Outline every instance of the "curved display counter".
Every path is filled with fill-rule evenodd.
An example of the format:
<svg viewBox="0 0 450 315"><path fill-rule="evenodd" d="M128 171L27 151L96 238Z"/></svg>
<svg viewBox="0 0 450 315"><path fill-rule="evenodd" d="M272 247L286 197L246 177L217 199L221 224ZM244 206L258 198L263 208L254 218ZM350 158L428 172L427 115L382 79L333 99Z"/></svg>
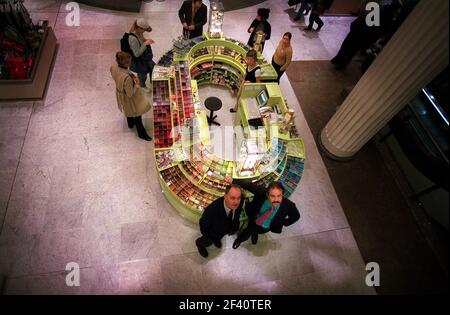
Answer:
<svg viewBox="0 0 450 315"><path fill-rule="evenodd" d="M248 179L260 184L266 185L275 179L282 182L286 190L284 195L288 196L294 191L302 176L305 158L305 152L303 142L292 125L291 113L277 83L269 82L276 80L276 71L260 54L257 61L262 70L262 83L244 83L239 90L245 73L245 56L248 49L246 45L229 38L210 39L205 36L186 42L174 44L174 49L161 58L153 73L154 153L156 165L162 190L168 200L181 215L193 222L197 223L204 209L214 200L224 194L226 186L231 179ZM225 86L237 92L238 109L235 120L236 140L239 158L235 161L227 160L215 155L211 142L206 110L202 106L198 88L208 84Z"/></svg>

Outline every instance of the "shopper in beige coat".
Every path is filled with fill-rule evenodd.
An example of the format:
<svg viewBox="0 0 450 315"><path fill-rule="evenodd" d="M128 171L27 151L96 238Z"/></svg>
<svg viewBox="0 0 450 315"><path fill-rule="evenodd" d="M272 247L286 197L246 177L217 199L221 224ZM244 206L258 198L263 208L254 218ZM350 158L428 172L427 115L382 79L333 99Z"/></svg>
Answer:
<svg viewBox="0 0 450 315"><path fill-rule="evenodd" d="M131 57L128 53L120 51L116 53L116 60L117 64L113 64L110 69L112 77L116 84L116 97L119 110L126 116L129 129L136 126L139 137L147 141L153 140L147 133L142 123L142 119L141 115L149 111L151 106L144 90L140 86L139 80L129 69L131 62Z"/></svg>

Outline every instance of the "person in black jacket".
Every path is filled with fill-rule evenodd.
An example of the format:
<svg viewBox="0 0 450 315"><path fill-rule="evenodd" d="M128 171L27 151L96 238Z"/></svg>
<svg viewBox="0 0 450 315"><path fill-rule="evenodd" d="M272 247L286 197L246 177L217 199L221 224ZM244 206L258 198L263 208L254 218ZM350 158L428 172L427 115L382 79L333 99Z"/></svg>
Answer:
<svg viewBox="0 0 450 315"><path fill-rule="evenodd" d="M213 244L219 248L222 246L221 241L222 237L227 234L231 235L237 232L239 228L243 202L244 200L240 186L233 183L232 185L228 186L223 197L221 197L212 202L204 211L199 221L200 229L202 236L196 240L196 245L201 256L208 257L207 247Z"/></svg>
<svg viewBox="0 0 450 315"><path fill-rule="evenodd" d="M181 7L178 12L179 18L183 26L183 36L190 39L202 35L203 31L203 25L205 25L207 21L207 9L206 5L202 3L202 0L192 0L190 1L184 1Z"/></svg>
<svg viewBox="0 0 450 315"><path fill-rule="evenodd" d="M237 184L254 194L252 202L246 206L246 211L248 218L248 225L238 236L232 245L233 249L237 249L241 243L251 237L252 243L256 245L258 238L258 234L266 233L270 231L274 233L281 233L283 226L288 226L299 220L300 215L295 204L286 198L283 198L284 189L281 183L275 181L269 184L267 189L262 186L258 186L250 182L245 182L240 180L236 180L232 182Z"/></svg>
<svg viewBox="0 0 450 315"><path fill-rule="evenodd" d="M264 44L266 40L270 39L271 33L271 24L267 21L269 17L270 9L263 8L259 8L257 12L257 17L253 21L248 29L248 33L251 33L247 45L253 48L257 38L257 32L261 32L265 34L264 40L262 43L261 54L264 48Z"/></svg>
<svg viewBox="0 0 450 315"><path fill-rule="evenodd" d="M311 4L314 1L310 0L303 0L298 3L302 3L301 4L296 16L295 15L294 21L300 20L304 18L304 16L308 15L308 14L311 10L312 9Z"/></svg>
<svg viewBox="0 0 450 315"><path fill-rule="evenodd" d="M315 21L318 25L316 31L321 31L319 30L323 27L324 23L320 17L320 16L324 14L326 10L329 10L333 3L333 0L313 0L312 3L312 8L311 13L309 19L309 25L303 30L308 31L314 30L313 29L313 25Z"/></svg>

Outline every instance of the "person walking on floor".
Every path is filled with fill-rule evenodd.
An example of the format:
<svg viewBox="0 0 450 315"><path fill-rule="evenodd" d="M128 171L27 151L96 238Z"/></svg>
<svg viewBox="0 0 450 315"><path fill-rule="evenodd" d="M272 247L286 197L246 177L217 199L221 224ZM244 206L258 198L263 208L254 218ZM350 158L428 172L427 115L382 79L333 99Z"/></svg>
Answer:
<svg viewBox="0 0 450 315"><path fill-rule="evenodd" d="M291 225L300 219L300 215L295 204L283 196L284 192L284 188L281 183L275 181L269 184L267 188L256 185L248 181L238 180L233 180L233 184L238 184L244 189L249 191L254 194L253 200L247 205L245 210L248 218L248 225L238 236L232 245L233 249L237 249L241 243L247 240L251 237L252 244L256 244L258 240L258 235L266 233L270 231L274 233L281 233L283 227Z"/></svg>
<svg viewBox="0 0 450 315"><path fill-rule="evenodd" d="M207 8L205 4L203 4L202 0L193 0L189 1L184 1L181 7L178 12L178 15L183 27L183 38L191 39L202 35L203 31L203 27L207 22Z"/></svg>
<svg viewBox="0 0 450 315"><path fill-rule="evenodd" d="M151 32L152 30L146 19L138 18L133 24L130 30L128 38L129 47L131 51L132 55L132 62L130 68L132 71L137 73L140 83L141 87L146 88L146 83L147 75L149 75L151 80L152 71L155 64L153 60L153 54L151 45L154 43L154 39L145 39L143 35L144 32Z"/></svg>
<svg viewBox="0 0 450 315"><path fill-rule="evenodd" d="M282 40L279 43L276 49L272 59L272 65L276 71L278 76L277 81L279 85L281 76L282 76L290 64L292 60L293 50L292 51L291 41L292 35L290 32L286 32L283 36Z"/></svg>
<svg viewBox="0 0 450 315"><path fill-rule="evenodd" d="M242 210L243 200L244 200L240 186L233 184L226 188L225 195L215 200L204 210L199 222L200 228L202 235L195 242L199 252L202 257L208 257L207 247L213 244L220 249L222 247L221 240L226 234L232 235L238 231L240 223L240 217Z"/></svg>
<svg viewBox="0 0 450 315"><path fill-rule="evenodd" d="M153 139L147 134L142 122L142 115L147 112L148 112L151 106L146 94L140 85L139 79L131 72L129 68L131 64L131 56L125 52L120 51L116 53L116 64L113 64L110 69L111 75L115 82L116 86L116 97L119 110L126 116L127 122L130 129L136 126L139 138L149 141Z"/></svg>
<svg viewBox="0 0 450 315"><path fill-rule="evenodd" d="M264 8L259 8L257 11L257 16L252 22L248 29L248 33L251 33L247 45L251 47L251 48L255 48L255 45L258 41L258 34L262 34L261 48L260 51L262 53L264 46L266 40L270 39L271 35L271 26L268 21L270 9Z"/></svg>
<svg viewBox="0 0 450 315"><path fill-rule="evenodd" d="M314 1L312 0L304 0L300 1L300 7L298 11L296 17L295 15L294 21L300 20L305 18L304 17L311 11L311 3Z"/></svg>
<svg viewBox="0 0 450 315"><path fill-rule="evenodd" d="M320 17L320 16L324 14L324 12L330 8L333 3L333 0L314 0L312 3L312 10L309 19L309 25L303 30L308 31L314 30L313 29L314 22L318 24L316 31L321 31L319 30L323 27L324 23Z"/></svg>

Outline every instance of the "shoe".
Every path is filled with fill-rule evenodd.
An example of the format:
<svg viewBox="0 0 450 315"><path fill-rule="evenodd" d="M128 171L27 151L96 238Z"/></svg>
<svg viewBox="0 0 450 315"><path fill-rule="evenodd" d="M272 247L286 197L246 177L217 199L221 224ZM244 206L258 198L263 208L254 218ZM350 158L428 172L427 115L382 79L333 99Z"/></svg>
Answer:
<svg viewBox="0 0 450 315"><path fill-rule="evenodd" d="M205 247L202 247L198 246L198 251L201 256L205 258L209 257L208 256L208 253Z"/></svg>
<svg viewBox="0 0 450 315"><path fill-rule="evenodd" d="M322 26L320 27L319 27L314 31L319 32L321 30Z"/></svg>
<svg viewBox="0 0 450 315"><path fill-rule="evenodd" d="M300 17L302 16L299 15L295 16L293 20L296 21L300 20L302 18Z"/></svg>
<svg viewBox="0 0 450 315"><path fill-rule="evenodd" d="M303 29L305 30L303 31L312 31L312 28L307 27Z"/></svg>
<svg viewBox="0 0 450 315"><path fill-rule="evenodd" d="M221 248L222 246L222 244L220 240L218 241L213 243L217 248Z"/></svg>
<svg viewBox="0 0 450 315"><path fill-rule="evenodd" d="M229 110L231 113L235 113L236 111L236 109L232 108Z"/></svg>
<svg viewBox="0 0 450 315"><path fill-rule="evenodd" d="M251 240L252 244L255 244L253 245L257 244L258 238L258 234L255 234L251 236Z"/></svg>
<svg viewBox="0 0 450 315"><path fill-rule="evenodd" d="M152 140L152 136L151 138L147 133L143 134L139 134L138 137L146 141L150 141Z"/></svg>
<svg viewBox="0 0 450 315"><path fill-rule="evenodd" d="M240 240L236 239L233 243L232 248L235 249L236 249L240 246L241 242Z"/></svg>
<svg viewBox="0 0 450 315"><path fill-rule="evenodd" d="M135 122L138 134L138 137L146 141L151 141L152 139L147 133L144 126L143 126L142 122L142 118L140 117L136 118L135 117Z"/></svg>

